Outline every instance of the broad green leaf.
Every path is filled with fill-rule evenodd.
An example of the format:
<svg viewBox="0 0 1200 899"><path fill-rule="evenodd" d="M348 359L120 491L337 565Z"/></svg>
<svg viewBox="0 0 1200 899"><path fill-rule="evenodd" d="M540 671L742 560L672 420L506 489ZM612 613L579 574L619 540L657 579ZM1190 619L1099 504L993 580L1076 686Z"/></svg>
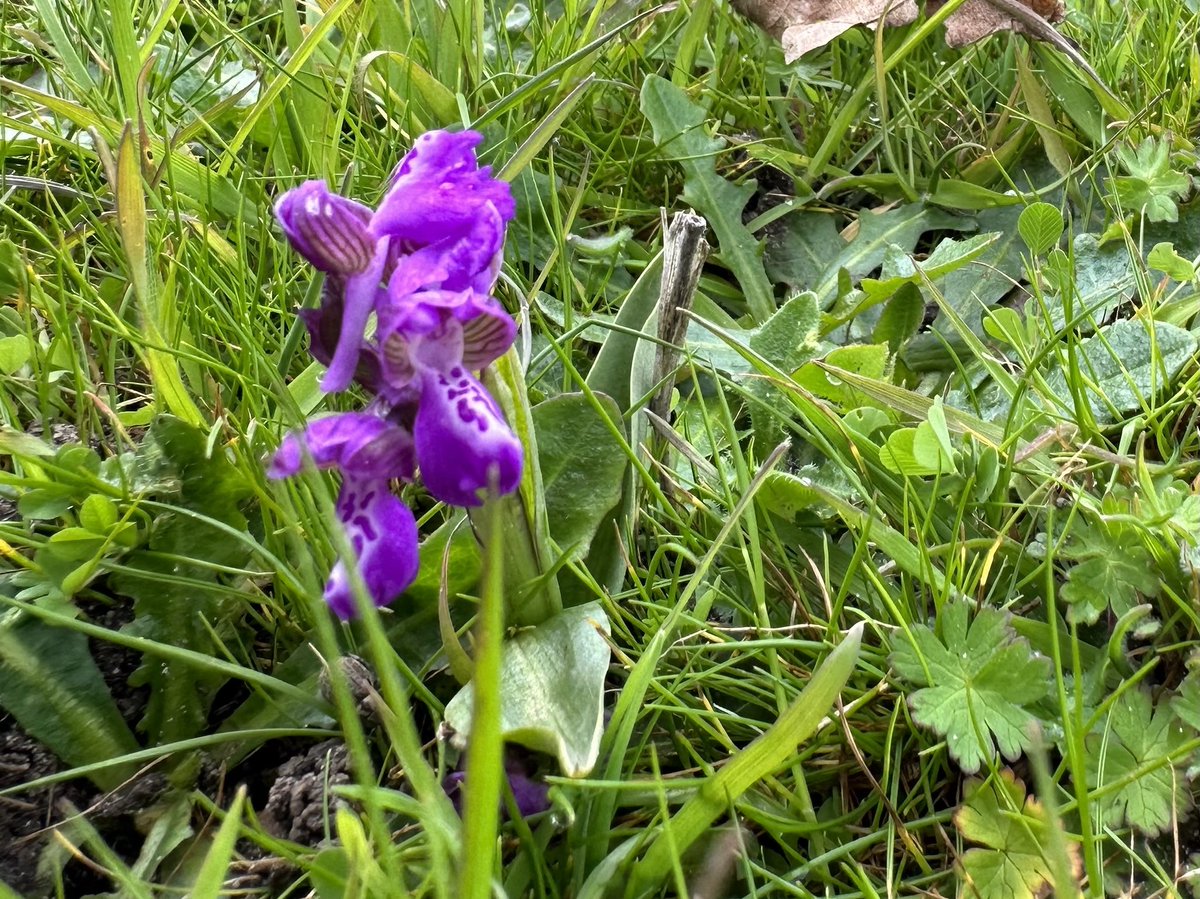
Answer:
<svg viewBox="0 0 1200 899"><path fill-rule="evenodd" d="M880 461L888 470L898 474L915 477L926 477L955 471L954 460L942 452L928 422L922 422L918 427L899 429L890 434L885 444L880 450Z"/></svg>
<svg viewBox="0 0 1200 899"><path fill-rule="evenodd" d="M640 334L655 334L657 320L655 310L660 294L663 258L661 252L651 260L621 303L615 323L626 330L611 330L601 347L586 379L587 386L596 393L608 395L624 414L651 388L652 372L646 362ZM628 467L625 474L621 500L612 513L599 523L586 563L588 569L602 586L613 592L620 590L625 568L624 548L632 538L630 530L635 500L633 469ZM645 422L644 416L639 416L638 421Z"/></svg>
<svg viewBox="0 0 1200 899"><path fill-rule="evenodd" d="M69 765L78 766L109 760L137 750L139 745L119 711L90 652L86 636L10 610L0 622L0 703L27 731ZM113 789L133 773L126 765L96 770L91 777L103 789Z"/></svg>
<svg viewBox="0 0 1200 899"><path fill-rule="evenodd" d="M533 407L550 535L569 558L577 560L585 557L598 528L621 498L628 459L618 435L622 429L621 414L614 401L603 395L595 395L604 417L582 392L558 395Z"/></svg>
<svg viewBox="0 0 1200 899"><path fill-rule="evenodd" d="M593 391L605 394L613 399L623 412L628 410L633 399L640 399L641 394L631 400L631 375L635 350L641 340L639 336L654 312L659 297L662 272L662 255L660 252L646 267L621 303L615 322L622 330L610 330L585 380Z"/></svg>
<svg viewBox="0 0 1200 899"><path fill-rule="evenodd" d="M914 249L921 235L930 230L974 230L973 221L921 203L915 203L880 213L865 211L859 216L854 236L833 261L828 264L813 289L822 308L829 308L837 298L839 273L845 271L851 280L862 278L880 265L891 247L895 246L907 253Z"/></svg>
<svg viewBox="0 0 1200 899"><path fill-rule="evenodd" d="M685 176L683 198L707 219L717 237L719 257L732 271L745 296L752 316L759 322L765 322L775 310L775 302L758 247L758 241L742 223L741 212L756 189L753 182L735 185L716 173L715 158L725 146L725 140L711 138L702 130L707 114L680 88L657 75L648 75L644 81L641 92L641 109L653 128L657 148L668 158L677 161Z"/></svg>
<svg viewBox="0 0 1200 899"><path fill-rule="evenodd" d="M19 248L9 237L0 238L0 298L15 298L24 291L25 279L25 264ZM0 136L4 130L0 128Z"/></svg>
<svg viewBox="0 0 1200 899"><path fill-rule="evenodd" d="M595 765L602 731L603 689L611 652L605 638L609 631L608 619L597 603L570 608L534 628L522 630L504 644L501 690L502 699L501 730L505 739L557 757L564 775L571 777L584 777ZM470 739L473 689L469 683L445 707L445 723L455 731L454 743L464 748Z"/></svg>
<svg viewBox="0 0 1200 899"><path fill-rule="evenodd" d="M666 878L679 855L687 852L694 842L748 790L761 780L774 774L796 756L798 746L813 735L836 702L858 661L863 626L861 622L854 626L814 673L806 686L768 730L731 758L703 783L696 794L672 816L669 833L659 833L640 863L634 866L630 893L639 897L654 889Z"/></svg>
<svg viewBox="0 0 1200 899"><path fill-rule="evenodd" d="M915 284L903 284L886 304L872 332L871 338L873 342L887 345L890 353L896 354L904 343L915 334L923 321L925 310L925 300L920 290Z"/></svg>
<svg viewBox="0 0 1200 899"><path fill-rule="evenodd" d="M1022 211L1018 220L1018 230L1021 238L1033 256L1042 256L1058 245L1065 228L1063 217L1057 207L1045 202L1037 202L1028 206Z"/></svg>
<svg viewBox="0 0 1200 899"><path fill-rule="evenodd" d="M1101 790L1103 795L1093 796L1092 806L1099 809L1104 823L1116 827L1128 824L1151 836L1159 834L1191 809L1192 799L1185 775L1167 760L1190 738L1190 729L1179 722L1168 702L1164 701L1154 708L1149 692L1139 687L1126 690L1112 705L1105 725L1086 739L1089 790L1094 794ZM1148 772L1139 770L1156 762L1162 763Z"/></svg>
<svg viewBox="0 0 1200 899"><path fill-rule="evenodd" d="M437 600L442 578L442 563L447 542L451 543L448 569L449 581L446 587L450 597L473 590L482 572L482 562L478 540L467 522L465 513L460 511L440 526L420 543L420 563L417 578L404 594L422 608L431 608Z"/></svg>
<svg viewBox="0 0 1200 899"><path fill-rule="evenodd" d="M1066 311L1063 305L1062 295L1069 290L1074 299L1072 314L1076 324L1081 323L1089 331L1093 323L1103 320L1125 300L1135 285L1134 267L1128 251L1123 244L1101 245L1095 235L1086 233L1076 236L1072 243L1070 260L1061 250L1053 250L1043 265L1043 272L1054 295L1049 298L1051 327L1060 330L1066 323Z"/></svg>
<svg viewBox="0 0 1200 899"><path fill-rule="evenodd" d="M834 371L851 373L865 378L882 379L888 366L889 348L882 344L840 346L822 357L822 365L811 363L805 365L793 375L795 382L816 396L847 405L861 405L862 397Z"/></svg>
<svg viewBox="0 0 1200 899"><path fill-rule="evenodd" d="M16 373L32 358L33 346L29 338L23 335L14 335L12 336L0 337L0 374L11 375Z"/></svg>
<svg viewBox="0 0 1200 899"><path fill-rule="evenodd" d="M1033 796L1026 796L1024 784L1007 768L990 781L970 779L964 789L964 802L955 815L955 824L965 840L980 845L967 850L959 860L968 894L983 899L1034 899L1045 894L1045 889L1053 882L1053 870L1045 851L1049 843L1048 829L1051 825L1043 808ZM1077 877L1079 864L1078 847L1072 843L1068 851Z"/></svg>
<svg viewBox="0 0 1200 899"><path fill-rule="evenodd" d="M790 299L765 322L750 334L747 341L748 346L769 363L785 372L791 372L813 356L817 347L816 335L820 319L815 293L805 292Z"/></svg>
<svg viewBox="0 0 1200 899"><path fill-rule="evenodd" d="M119 514L115 503L107 497L101 494L92 494L85 499L79 511L79 520L82 527L96 534L105 535L117 524Z"/></svg>
<svg viewBox="0 0 1200 899"><path fill-rule="evenodd" d="M747 336L746 343L750 351L775 368L785 373L791 373L818 352L817 332L820 318L814 293L805 292L789 300L766 322ZM761 447L777 446L786 436L779 410L786 410L789 405L776 385L767 380L753 376L746 381L746 390L759 400L751 406L751 416L756 440ZM746 357L739 357L735 358L754 369L754 363ZM731 349L722 342L724 354L729 355Z"/></svg>
<svg viewBox="0 0 1200 899"><path fill-rule="evenodd" d="M1170 385L1193 356L1197 347L1196 336L1174 325L1136 319L1118 321L1080 343L1079 367L1088 382L1084 392L1097 422L1112 422L1150 402ZM1070 397L1065 376L1061 369L1051 373L1046 381L1055 397Z"/></svg>
<svg viewBox="0 0 1200 899"><path fill-rule="evenodd" d="M812 212L796 212L784 217L769 234L765 247L764 262L766 271L772 281L784 283L796 290L813 290L829 266L830 261L839 257L848 244L840 235L833 214Z"/></svg>
<svg viewBox="0 0 1200 899"><path fill-rule="evenodd" d="M933 287L921 286L926 302L938 306L940 310L929 331L915 335L905 348L904 363L914 371L934 368L951 369L957 367L950 350L965 346L965 338L959 334L956 322L940 307L948 307L974 334L981 334L981 320L986 311L992 308L1014 289L1024 275L1024 247L1016 228L1020 206L983 210L974 217L980 232L999 234L998 239L974 262L937 280Z"/></svg>
<svg viewBox="0 0 1200 899"><path fill-rule="evenodd" d="M1028 708L1044 697L1050 686L1050 661L1032 651L1026 639L1017 637L1009 626L1007 613L984 606L969 623L971 603L958 599L943 605L940 616L941 638L923 624L912 627L907 635L898 634L893 638L891 664L897 673L920 688L908 696L914 720L945 737L949 752L965 773L975 773L998 750L1004 757L1014 761L1030 744L1030 726L1038 720Z"/></svg>
<svg viewBox="0 0 1200 899"><path fill-rule="evenodd" d="M1184 283L1189 283L1197 280L1197 272L1194 264L1177 253L1172 243L1165 242L1155 244L1148 254L1146 262L1149 267L1166 275L1171 279Z"/></svg>
<svg viewBox="0 0 1200 899"><path fill-rule="evenodd" d="M830 518L837 513L829 504L827 499L830 494L841 497L845 502L852 502L859 494L841 471L834 466L810 464L793 471L772 471L764 477L757 499L765 508L789 521L793 520L798 513L805 512L823 519Z"/></svg>
<svg viewBox="0 0 1200 899"><path fill-rule="evenodd" d="M0 427L0 454L15 456L22 459L35 459L39 457L55 456L55 449L41 438L30 435L22 431L7 427Z"/></svg>

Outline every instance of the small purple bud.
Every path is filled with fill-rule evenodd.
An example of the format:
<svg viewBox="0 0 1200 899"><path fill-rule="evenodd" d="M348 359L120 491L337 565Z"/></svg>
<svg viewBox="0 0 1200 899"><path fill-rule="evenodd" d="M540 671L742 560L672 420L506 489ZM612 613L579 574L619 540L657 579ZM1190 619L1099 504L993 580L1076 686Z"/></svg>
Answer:
<svg viewBox="0 0 1200 899"><path fill-rule="evenodd" d="M497 404L480 382L463 367L457 366L444 373L431 371L423 373L422 393L414 425L414 436L418 466L426 487L435 498L452 505L477 506L482 504L481 492L494 486L501 495L512 492L520 482L523 454L521 442L507 425Z"/></svg>
<svg viewBox="0 0 1200 899"><path fill-rule="evenodd" d="M377 240L370 231L371 211L368 207L330 192L324 181L308 181L296 188L288 191L277 201L275 212L287 237L295 249L320 271L328 273L351 274L364 271L375 257Z"/></svg>
<svg viewBox="0 0 1200 899"><path fill-rule="evenodd" d="M529 776L520 762L510 751L505 760L505 771L518 812L523 818L546 811L550 808L548 785ZM467 787L465 771L456 771L448 775L443 782L443 789L451 800L456 810L461 816L464 805L464 794ZM507 808L502 799L501 811L507 818Z"/></svg>

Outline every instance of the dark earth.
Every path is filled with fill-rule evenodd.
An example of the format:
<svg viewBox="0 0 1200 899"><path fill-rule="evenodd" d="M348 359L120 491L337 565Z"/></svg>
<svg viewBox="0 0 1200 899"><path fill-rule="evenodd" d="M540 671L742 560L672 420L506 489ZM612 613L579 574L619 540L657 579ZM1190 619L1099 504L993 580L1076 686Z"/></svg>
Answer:
<svg viewBox="0 0 1200 899"><path fill-rule="evenodd" d="M55 840L54 829L70 816L81 812L115 853L131 864L138 856L144 838L137 816L156 805L170 787L164 776L150 771L114 793L104 793L84 778L0 797L0 876L1 881L22 897L50 896L55 888L55 872L40 864L44 850ZM317 846L326 841L328 785L350 783L347 751L338 739L316 743L295 739L265 744L238 767L226 772L214 765L202 766L198 786L219 802L228 800L238 785L244 784L265 828L274 835L304 846ZM57 758L7 714L0 718L0 790L7 790L65 769ZM129 686L129 678L142 662L138 653L115 644L94 639L89 646L121 713L134 728L147 708L149 688ZM296 870L285 860L266 855L256 846L243 840L228 888L277 896L295 880ZM95 868L72 858L61 868L61 894L70 897L109 892L115 885ZM109 629L118 629L132 619L128 606L81 603L87 618ZM231 696L219 706L239 703L245 696ZM205 822L198 811L193 827L198 831ZM214 707L214 723L221 721L222 709Z"/></svg>

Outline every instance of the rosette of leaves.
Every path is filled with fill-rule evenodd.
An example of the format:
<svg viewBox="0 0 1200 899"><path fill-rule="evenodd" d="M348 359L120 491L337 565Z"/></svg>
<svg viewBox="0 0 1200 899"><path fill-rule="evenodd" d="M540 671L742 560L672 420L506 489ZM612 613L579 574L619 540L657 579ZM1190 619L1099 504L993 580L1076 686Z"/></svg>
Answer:
<svg viewBox="0 0 1200 899"><path fill-rule="evenodd" d="M986 759L993 757L997 750L1008 760L1015 760L1030 744L1030 726L1039 720L1031 710L1050 690L1050 661L1032 650L1027 640L1017 636L1009 624L1009 614L993 608L981 608L971 621L968 603L954 600L943 607L939 620L941 636L922 624L893 639L891 665L898 675L918 688L907 696L914 720L945 738L950 755L966 773L978 772Z"/></svg>

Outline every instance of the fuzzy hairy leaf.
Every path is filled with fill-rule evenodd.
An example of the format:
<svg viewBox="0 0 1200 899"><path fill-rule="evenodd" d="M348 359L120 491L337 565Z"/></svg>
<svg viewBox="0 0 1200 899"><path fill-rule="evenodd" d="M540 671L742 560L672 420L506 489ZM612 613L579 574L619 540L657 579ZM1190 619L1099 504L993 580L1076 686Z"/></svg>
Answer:
<svg viewBox="0 0 1200 899"><path fill-rule="evenodd" d="M1171 384L1196 351L1197 341L1195 336L1182 328L1160 322L1147 322L1139 319L1118 321L1080 343L1079 368L1087 383L1084 393L1098 422L1109 423L1149 402ZM1065 372L1057 369L1046 380L1053 394L1061 398L1070 397Z"/></svg>
<svg viewBox="0 0 1200 899"><path fill-rule="evenodd" d="M1046 695L1049 688L1050 662L1012 632L1007 613L991 608L981 608L973 621L969 621L969 604L954 600L943 607L940 619L942 634L940 640L929 627L918 625L911 629L912 642L899 635L893 641L891 664L898 674L921 688L908 696L914 720L945 737L950 754L966 773L975 773L996 751L1013 761L1029 746L1029 726L1038 719L1028 708Z"/></svg>

